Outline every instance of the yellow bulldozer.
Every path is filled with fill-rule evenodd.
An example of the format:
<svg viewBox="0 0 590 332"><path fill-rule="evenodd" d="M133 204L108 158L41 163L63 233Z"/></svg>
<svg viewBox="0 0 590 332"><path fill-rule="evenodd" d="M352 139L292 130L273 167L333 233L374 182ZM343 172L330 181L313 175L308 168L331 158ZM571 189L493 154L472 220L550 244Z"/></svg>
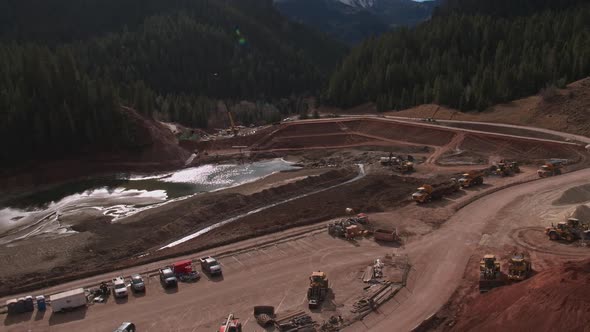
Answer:
<svg viewBox="0 0 590 332"><path fill-rule="evenodd" d="M509 259L508 275L508 279L515 281L520 281L524 280L529 277L532 272L532 265L529 259L525 255L524 253L516 253Z"/></svg>
<svg viewBox="0 0 590 332"><path fill-rule="evenodd" d="M329 282L327 276L325 272L318 271L312 273L310 277L310 283L307 294L308 304L309 308L313 309L317 308L326 297L328 293L329 289Z"/></svg>
<svg viewBox="0 0 590 332"><path fill-rule="evenodd" d="M487 292L493 288L498 287L503 285L502 277L500 269L500 263L496 259L495 255L490 254L486 254L480 262L480 274L479 287L480 293Z"/></svg>

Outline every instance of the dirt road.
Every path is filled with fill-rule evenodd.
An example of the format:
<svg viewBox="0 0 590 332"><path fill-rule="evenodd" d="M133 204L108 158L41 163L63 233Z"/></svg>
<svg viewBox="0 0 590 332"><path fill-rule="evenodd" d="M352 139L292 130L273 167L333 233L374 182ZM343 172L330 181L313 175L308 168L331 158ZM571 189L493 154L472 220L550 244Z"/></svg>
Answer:
<svg viewBox="0 0 590 332"><path fill-rule="evenodd" d="M476 201L460 210L436 232L429 233L419 240L408 244L403 252L408 254L414 267L410 273L408 287L396 297L396 301L390 301L378 310L378 314L369 316L362 322L351 327L346 331L409 331L431 315L435 313L446 303L460 283L469 260L480 244L486 240L485 230L500 219L503 224L491 228L504 233L520 228L519 216L506 213L505 208L524 197L554 189L562 191L585 182L590 174L590 168L561 176L533 182L497 192ZM529 208L549 209L551 203L546 207L537 201L529 199Z"/></svg>

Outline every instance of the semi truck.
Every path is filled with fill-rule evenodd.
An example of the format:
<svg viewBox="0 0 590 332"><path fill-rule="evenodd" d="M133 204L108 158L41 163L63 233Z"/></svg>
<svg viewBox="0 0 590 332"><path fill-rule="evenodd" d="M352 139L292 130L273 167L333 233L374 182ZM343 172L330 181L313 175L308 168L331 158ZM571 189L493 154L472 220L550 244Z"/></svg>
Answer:
<svg viewBox="0 0 590 332"><path fill-rule="evenodd" d="M87 300L85 292L83 288L76 289L60 293L53 295L51 295L49 300L53 312L59 312L73 309L87 305Z"/></svg>

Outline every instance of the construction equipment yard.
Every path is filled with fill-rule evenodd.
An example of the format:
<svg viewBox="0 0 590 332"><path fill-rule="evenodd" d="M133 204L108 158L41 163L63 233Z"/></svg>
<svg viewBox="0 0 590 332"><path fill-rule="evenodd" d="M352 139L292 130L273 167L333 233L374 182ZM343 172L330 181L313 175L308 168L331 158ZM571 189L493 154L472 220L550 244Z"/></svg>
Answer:
<svg viewBox="0 0 590 332"><path fill-rule="evenodd" d="M101 282L140 273L145 281L145 293L131 293L125 298L106 297L106 301L92 301L87 306L63 313L38 310L10 315L2 308L3 331L110 331L123 322L133 322L139 331L216 331L223 323L229 332L230 325L241 326L242 331L274 331L294 322L317 331L371 331L450 330L465 323L463 304L496 293L496 288L483 295L479 293L480 261L484 255L495 255L502 273L508 273L508 263L515 253L523 253L532 263L531 279L545 270L560 266L565 262L590 258L590 251L583 236L570 242L550 239L548 227L575 217L582 223L590 223L590 172L585 142L572 142L567 135L548 134L529 128L536 134L523 137L490 127L450 127L410 120L352 116L344 118L290 122L254 133L252 137L236 137L194 144L191 148L208 150L202 162L212 162L214 158L246 161L280 157L297 163L301 169L278 173L257 181L164 204L112 223L104 216L96 216L96 221L72 227L76 234L53 238L33 238L0 248L0 262L4 268L1 274L3 302L28 295L50 295L78 288L95 289ZM157 270L190 259L201 277L190 282L178 282L178 288L163 288ZM261 326L254 313L255 306L273 306L275 325ZM199 268L199 258L216 257L223 272L215 275ZM415 191L430 187L431 195L443 183L454 190L441 190L430 199L416 200ZM560 159L561 174L538 175L539 168ZM320 277L325 272L327 287L310 281L310 276ZM402 162L411 162L414 169L396 167L392 155ZM519 171L496 171L504 161ZM497 290L527 285L525 280ZM311 296L307 288L320 287ZM249 147L238 152L230 146ZM579 324L590 324L587 315Z"/></svg>

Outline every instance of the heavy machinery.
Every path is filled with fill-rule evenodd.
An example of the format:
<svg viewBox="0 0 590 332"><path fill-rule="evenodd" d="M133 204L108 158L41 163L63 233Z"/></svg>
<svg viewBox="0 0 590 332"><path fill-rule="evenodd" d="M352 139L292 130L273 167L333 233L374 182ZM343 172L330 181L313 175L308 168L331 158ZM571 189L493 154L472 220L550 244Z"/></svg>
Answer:
<svg viewBox="0 0 590 332"><path fill-rule="evenodd" d="M414 162L413 164L414 159L410 154L405 160L403 156L394 156L390 153L389 157L380 157L380 164L383 166L388 166L392 167L396 171L402 173L409 173L414 171Z"/></svg>
<svg viewBox="0 0 590 332"><path fill-rule="evenodd" d="M219 332L242 332L242 324L240 323L238 317L237 319L233 313L232 312L222 324L218 331Z"/></svg>
<svg viewBox="0 0 590 332"><path fill-rule="evenodd" d="M524 253L516 253L509 259L508 274L508 279L515 281L521 281L529 277L532 271L532 266L530 260L526 258Z"/></svg>
<svg viewBox="0 0 590 332"><path fill-rule="evenodd" d="M425 184L418 188L416 192L412 194L412 199L420 204L429 202L434 199L440 199L445 195L453 193L459 190L460 188L459 182L453 178L449 182L443 183L435 187L431 185Z"/></svg>
<svg viewBox="0 0 590 332"><path fill-rule="evenodd" d="M329 282L327 276L325 272L318 271L312 273L310 277L310 283L307 294L308 306L311 310L317 308L320 304L326 297L328 293L329 289Z"/></svg>
<svg viewBox="0 0 590 332"><path fill-rule="evenodd" d="M479 171L470 171L468 172L463 174L461 178L459 179L459 183L461 187L466 188L476 185L480 185L483 184L483 172Z"/></svg>
<svg viewBox="0 0 590 332"><path fill-rule="evenodd" d="M503 283L501 278L500 263L496 259L495 255L490 254L486 254L480 262L480 274L479 289L481 293L489 291L493 288L501 286Z"/></svg>
<svg viewBox="0 0 590 332"><path fill-rule="evenodd" d="M367 215L361 213L354 217L345 218L333 223L327 224L328 233L332 236L350 239L367 234L366 229L370 228L368 217Z"/></svg>
<svg viewBox="0 0 590 332"><path fill-rule="evenodd" d="M491 172L496 175L504 177L506 176L510 176L516 173L520 173L521 171L518 163L513 161L512 162L504 160L502 160L496 165L492 166Z"/></svg>
<svg viewBox="0 0 590 332"><path fill-rule="evenodd" d="M540 167L541 168L537 170L537 174L542 178L553 176L560 175L562 172L561 168L563 167L562 161L556 160L551 160L546 163Z"/></svg>
<svg viewBox="0 0 590 332"><path fill-rule="evenodd" d="M550 227L546 227L545 232L549 239L556 241L559 240L564 240L570 242L580 239L586 240L590 240L590 231L588 225L585 225L580 222L579 219L573 218L569 218L564 222L559 222L556 227L553 223Z"/></svg>

